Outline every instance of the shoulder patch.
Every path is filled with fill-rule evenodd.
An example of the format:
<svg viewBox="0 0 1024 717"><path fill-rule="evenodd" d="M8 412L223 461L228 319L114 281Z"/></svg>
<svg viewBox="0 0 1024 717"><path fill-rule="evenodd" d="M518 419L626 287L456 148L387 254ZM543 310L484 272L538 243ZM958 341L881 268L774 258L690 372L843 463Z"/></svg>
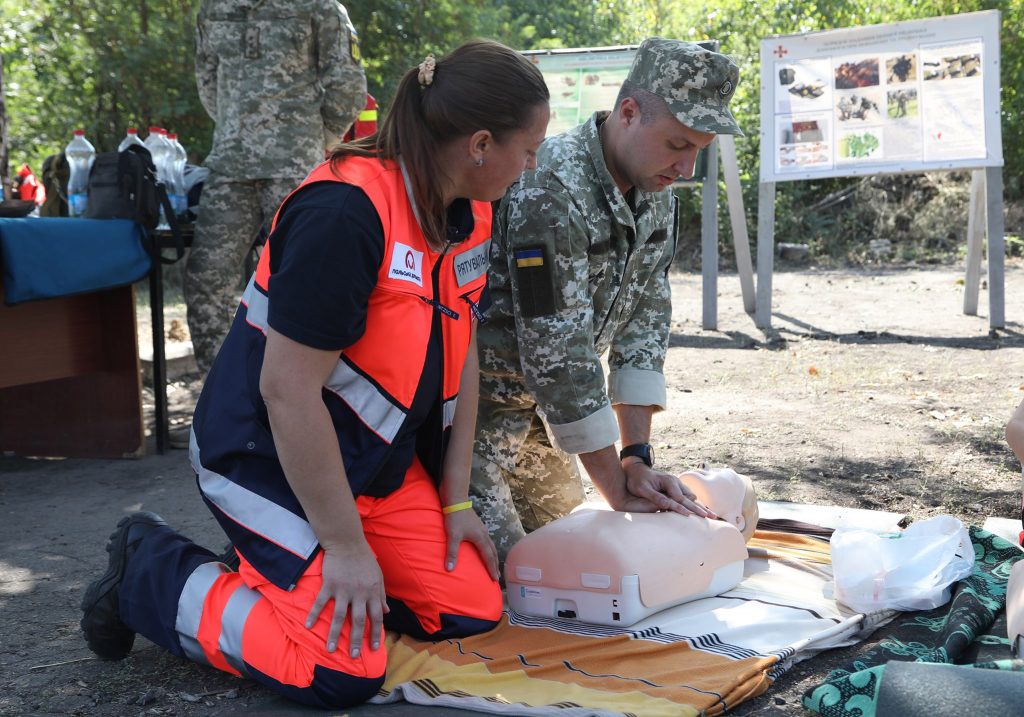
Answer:
<svg viewBox="0 0 1024 717"><path fill-rule="evenodd" d="M517 297L521 313L526 317L534 317L548 315L555 312L555 295L551 265L548 259L546 247L542 245L518 248L513 251L513 257L517 280Z"/></svg>
<svg viewBox="0 0 1024 717"><path fill-rule="evenodd" d="M350 56L354 63L358 65L361 64L361 53L358 35L353 27L349 26L348 33Z"/></svg>

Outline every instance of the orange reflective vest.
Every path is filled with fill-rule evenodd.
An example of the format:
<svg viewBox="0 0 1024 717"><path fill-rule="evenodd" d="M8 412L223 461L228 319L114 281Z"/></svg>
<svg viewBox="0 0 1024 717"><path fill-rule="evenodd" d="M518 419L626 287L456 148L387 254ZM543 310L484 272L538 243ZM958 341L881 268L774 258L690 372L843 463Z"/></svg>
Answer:
<svg viewBox="0 0 1024 717"><path fill-rule="evenodd" d="M377 284L369 299L365 332L361 339L343 351L340 362L373 380L380 392L358 391L340 394L350 406L361 405L364 410L357 411L365 424L389 443L397 433L419 385L435 310L442 312L444 428L450 427L477 303L485 285L491 232L491 208L486 202L473 202L474 227L470 237L440 254L429 248L421 231L398 163L354 156L336 164L325 162L312 171L295 191L315 182L334 181L356 185L367 194L377 211L385 237L384 259L378 271ZM269 240L256 269L255 285L265 293L270 279ZM437 287L431 285L435 265L441 263ZM286 198L273 221L270 235L287 203Z"/></svg>
<svg viewBox="0 0 1024 717"><path fill-rule="evenodd" d="M357 185L370 198L382 224L385 246L375 288L370 293L363 337L342 351L324 386L323 397L335 429L353 495L373 494L375 481L394 454L393 444L405 424L424 371L434 317L439 314L442 354L441 393L427 423L416 429L426 440L401 447L415 454L433 478L438 482L479 299L486 284L492 210L486 202L472 202L474 228L467 238L439 253L427 246L397 163L353 156L340 163L319 165L299 187L326 180ZM272 233L242 298L241 305L197 403L190 456L202 494L232 542L260 572L279 587L288 590L319 550L317 540L287 480L278 458L258 386L268 327ZM346 241L344 227L338 227L337 241Z"/></svg>

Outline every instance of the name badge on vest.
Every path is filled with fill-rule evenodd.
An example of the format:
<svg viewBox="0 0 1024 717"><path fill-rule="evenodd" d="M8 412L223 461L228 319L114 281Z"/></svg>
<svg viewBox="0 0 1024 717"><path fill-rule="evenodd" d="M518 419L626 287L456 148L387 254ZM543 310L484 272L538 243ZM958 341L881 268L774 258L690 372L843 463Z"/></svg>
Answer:
<svg viewBox="0 0 1024 717"><path fill-rule="evenodd" d="M399 242L395 242L388 274L388 278L411 282L422 288L422 265L423 253Z"/></svg>
<svg viewBox="0 0 1024 717"><path fill-rule="evenodd" d="M453 256L453 265L457 283L460 288L485 274L489 263L489 252L491 241L489 239L483 243Z"/></svg>

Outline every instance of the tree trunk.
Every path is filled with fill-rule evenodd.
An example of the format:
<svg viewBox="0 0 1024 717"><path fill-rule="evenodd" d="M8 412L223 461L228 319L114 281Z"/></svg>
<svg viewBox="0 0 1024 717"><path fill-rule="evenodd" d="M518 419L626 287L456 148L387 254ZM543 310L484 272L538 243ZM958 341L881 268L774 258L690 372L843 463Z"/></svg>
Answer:
<svg viewBox="0 0 1024 717"><path fill-rule="evenodd" d="M3 189L3 199L11 199L11 183L9 171L9 156L8 127L4 86L3 57L0 53L0 185Z"/></svg>

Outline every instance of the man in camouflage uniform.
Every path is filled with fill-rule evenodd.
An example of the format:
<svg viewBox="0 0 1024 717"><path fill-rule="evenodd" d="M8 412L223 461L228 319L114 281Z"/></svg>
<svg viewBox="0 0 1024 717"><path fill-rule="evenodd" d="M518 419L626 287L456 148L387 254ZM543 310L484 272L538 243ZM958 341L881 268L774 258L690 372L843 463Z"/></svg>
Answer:
<svg viewBox="0 0 1024 717"><path fill-rule="evenodd" d="M203 0L197 17L196 76L200 99L216 125L212 149L204 164L211 170L204 187L194 241L187 265L185 286L189 327L199 368L208 372L237 307L242 264L261 225L268 224L280 203L324 157L325 149L341 138L366 102L366 79L360 63L358 40L345 8L335 0Z"/></svg>
<svg viewBox="0 0 1024 717"><path fill-rule="evenodd" d="M738 67L728 58L691 43L650 37L640 47L612 112L599 112L582 125L543 143L535 170L526 172L504 197L496 216L489 279L492 304L478 330L481 372L478 426L472 469L471 494L503 561L510 547L526 533L566 513L586 498L572 454L577 454L595 485L613 509L645 512L662 510L711 515L674 476L654 470L649 443L652 414L667 403L663 370L671 316L668 273L676 242L669 234L672 194L664 191L678 176L692 177L696 154L720 133L741 134L727 107L738 79ZM607 351L609 370L607 385L600 357ZM621 456L614 446L620 437L624 448Z"/></svg>

